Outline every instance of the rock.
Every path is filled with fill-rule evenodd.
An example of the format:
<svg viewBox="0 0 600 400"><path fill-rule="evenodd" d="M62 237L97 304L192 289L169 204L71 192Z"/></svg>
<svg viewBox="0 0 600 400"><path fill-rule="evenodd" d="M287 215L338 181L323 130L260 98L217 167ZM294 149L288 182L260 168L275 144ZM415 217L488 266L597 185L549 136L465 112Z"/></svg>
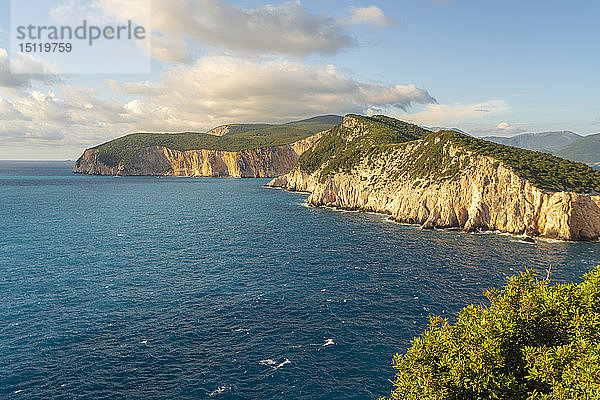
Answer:
<svg viewBox="0 0 600 400"><path fill-rule="evenodd" d="M181 151L173 150L163 146L152 146L143 149L132 157L125 163L114 166L107 166L99 160L97 149L87 149L76 162L72 172L97 175L159 175L207 177L273 177L287 173L292 169L301 154L317 141L324 133L318 133L305 139L286 145L247 150L237 152L213 150L199 150Z"/></svg>
<svg viewBox="0 0 600 400"><path fill-rule="evenodd" d="M539 189L498 160L491 157L462 152L463 157L469 157L463 169L453 179L437 180L410 177L408 173L398 175L399 168L394 168L415 156L412 152L416 145L408 143L395 153L382 153L376 161L363 159L350 172L336 171L323 178L318 171L309 174L297 167L288 173L272 180L268 185L292 191L309 192L308 203L317 206L328 206L342 209L370 211L389 214L394 221L420 225L424 228L459 228L468 231L497 231L520 235L536 236L563 240L579 240L596 241L600 236L600 196L566 191L553 192ZM359 135L363 129L357 121L345 118L344 123ZM458 149L446 148L451 157Z"/></svg>

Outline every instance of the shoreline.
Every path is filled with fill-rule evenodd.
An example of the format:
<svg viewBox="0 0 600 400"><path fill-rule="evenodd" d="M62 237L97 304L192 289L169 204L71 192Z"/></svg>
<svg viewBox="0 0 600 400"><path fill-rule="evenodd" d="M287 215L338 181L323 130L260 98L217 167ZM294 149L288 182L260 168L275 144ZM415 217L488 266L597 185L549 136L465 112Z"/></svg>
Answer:
<svg viewBox="0 0 600 400"><path fill-rule="evenodd" d="M565 240L541 236L532 236L525 233L515 234L498 230L466 230L459 226L453 227L438 227L424 228L422 224L414 223L398 220L392 217L391 213L387 213L357 208L348 208L336 206L318 205L312 204L306 199L303 203L306 207L313 208L320 208L343 213L362 213L385 217L384 221L406 226L413 227L425 231L433 231L456 232L467 234L480 235L489 235L493 234L503 236L509 236L516 239L522 239L518 241L525 244L537 244L538 240L549 244L600 243L600 238L594 241L590 240ZM283 187L270 185L263 185L264 188L285 191L283 192L312 195L311 191L291 190Z"/></svg>

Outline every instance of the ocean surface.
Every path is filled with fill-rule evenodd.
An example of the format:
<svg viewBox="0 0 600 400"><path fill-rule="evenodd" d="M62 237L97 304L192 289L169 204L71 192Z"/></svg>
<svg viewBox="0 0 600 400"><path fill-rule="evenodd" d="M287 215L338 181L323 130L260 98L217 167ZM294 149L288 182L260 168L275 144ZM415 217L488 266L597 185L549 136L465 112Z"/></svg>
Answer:
<svg viewBox="0 0 600 400"><path fill-rule="evenodd" d="M375 399L390 392L394 373L391 363L394 353L405 351L412 338L426 328L428 314L451 316L467 304L484 302L484 289L505 284L506 277L530 267L544 274L550 266L555 282L576 281L600 261L600 243L522 242L517 237L495 234L470 234L453 231L428 231L387 221L385 216L306 207L306 195L265 188L266 179L199 179L160 177L108 177L71 175L72 162L0 162L0 399Z"/></svg>

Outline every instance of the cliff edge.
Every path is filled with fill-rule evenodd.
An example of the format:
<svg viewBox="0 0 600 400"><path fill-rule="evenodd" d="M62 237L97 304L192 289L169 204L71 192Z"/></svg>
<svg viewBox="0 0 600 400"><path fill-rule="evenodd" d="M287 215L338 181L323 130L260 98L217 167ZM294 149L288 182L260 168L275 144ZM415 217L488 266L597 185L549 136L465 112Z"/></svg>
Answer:
<svg viewBox="0 0 600 400"><path fill-rule="evenodd" d="M290 144L237 151L205 150L205 149L181 151L175 150L165 146L153 146L145 147L130 158L115 165L108 165L100 158L100 151L96 148L86 150L76 162L72 172L97 175L117 175L121 176L130 175L162 175L200 177L233 177L237 178L248 177L272 177L284 174L290 171L296 163L300 155L320 138L323 133L318 133L309 137Z"/></svg>
<svg viewBox="0 0 600 400"><path fill-rule="evenodd" d="M565 240L598 240L600 233L600 171L593 170L584 164L571 162L550 155L487 142L453 131L431 132L414 125L383 116L367 117L347 115L341 124L333 128L312 148L303 154L292 171L271 181L268 185L292 191L311 192L307 202L313 205L385 213L398 222L419 224L424 228L461 228L468 231L487 230Z"/></svg>
<svg viewBox="0 0 600 400"><path fill-rule="evenodd" d="M273 177L289 172L295 164L301 154L316 142L324 132L342 121L342 117L333 115L324 115L303 120L281 124L238 124L222 125L205 133L187 132L169 134L153 133L135 133L124 136L86 150L76 162L73 169L74 173L102 175L151 175L249 177Z"/></svg>

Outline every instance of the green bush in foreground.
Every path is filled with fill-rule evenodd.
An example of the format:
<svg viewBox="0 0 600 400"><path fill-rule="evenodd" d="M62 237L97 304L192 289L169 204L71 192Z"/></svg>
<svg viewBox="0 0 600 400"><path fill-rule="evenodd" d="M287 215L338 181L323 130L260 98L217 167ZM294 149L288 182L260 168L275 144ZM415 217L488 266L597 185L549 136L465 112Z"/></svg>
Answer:
<svg viewBox="0 0 600 400"><path fill-rule="evenodd" d="M568 284L549 286L548 280L538 281L532 271L511 278L505 289L489 291L486 295L490 302L489 306L468 306L460 312L456 323L452 325L445 319L433 316L428 330L412 342L412 346L405 355L395 355L394 367L397 371L395 382L396 389L392 392L391 399L560 399L600 399L600 266L585 276L582 284Z"/></svg>

